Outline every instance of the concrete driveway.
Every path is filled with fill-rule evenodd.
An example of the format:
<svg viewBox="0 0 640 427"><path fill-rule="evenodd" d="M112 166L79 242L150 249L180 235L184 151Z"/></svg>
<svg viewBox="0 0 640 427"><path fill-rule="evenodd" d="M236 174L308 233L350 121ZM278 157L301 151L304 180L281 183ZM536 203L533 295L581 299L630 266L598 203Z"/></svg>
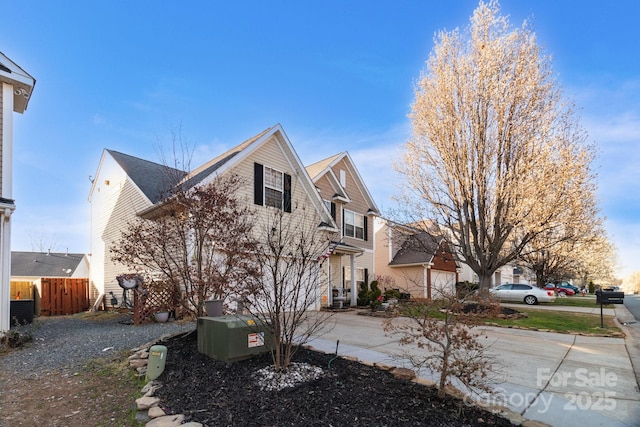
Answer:
<svg viewBox="0 0 640 427"><path fill-rule="evenodd" d="M499 382L494 389L495 394L479 397L486 403L504 405L528 419L542 421L553 426L640 426L640 395L630 356L624 338L587 337L583 336L492 327L477 328L487 337L482 339L496 360L495 366L499 371ZM328 352L335 352L338 339L338 354L345 356L354 356L364 361L409 367L406 357L407 353L416 354L423 350L399 346L399 337L385 336L382 318L359 315L354 311L336 314L333 330L310 342L313 347ZM438 379L432 373L420 371L418 376L433 380Z"/></svg>

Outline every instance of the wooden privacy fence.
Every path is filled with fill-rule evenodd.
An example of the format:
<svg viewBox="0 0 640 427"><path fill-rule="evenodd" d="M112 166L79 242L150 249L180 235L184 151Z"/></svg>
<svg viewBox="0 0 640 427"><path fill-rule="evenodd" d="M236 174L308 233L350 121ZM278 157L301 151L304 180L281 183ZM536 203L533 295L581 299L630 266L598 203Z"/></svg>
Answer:
<svg viewBox="0 0 640 427"><path fill-rule="evenodd" d="M10 280L10 300L29 299L34 299L34 295L33 288L34 290L34 285L32 281L18 281Z"/></svg>
<svg viewBox="0 0 640 427"><path fill-rule="evenodd" d="M41 278L41 303L40 314L45 316L66 315L78 313L86 310L90 307L89 298L89 280L86 278Z"/></svg>

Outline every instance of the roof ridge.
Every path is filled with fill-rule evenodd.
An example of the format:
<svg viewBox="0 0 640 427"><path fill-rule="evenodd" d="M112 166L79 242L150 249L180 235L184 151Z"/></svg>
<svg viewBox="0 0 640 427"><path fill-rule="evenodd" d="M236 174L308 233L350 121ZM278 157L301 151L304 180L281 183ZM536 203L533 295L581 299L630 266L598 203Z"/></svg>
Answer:
<svg viewBox="0 0 640 427"><path fill-rule="evenodd" d="M229 160L244 150L253 143L274 129L274 125L240 143L201 165L185 175L182 179L179 184L193 187L222 166Z"/></svg>

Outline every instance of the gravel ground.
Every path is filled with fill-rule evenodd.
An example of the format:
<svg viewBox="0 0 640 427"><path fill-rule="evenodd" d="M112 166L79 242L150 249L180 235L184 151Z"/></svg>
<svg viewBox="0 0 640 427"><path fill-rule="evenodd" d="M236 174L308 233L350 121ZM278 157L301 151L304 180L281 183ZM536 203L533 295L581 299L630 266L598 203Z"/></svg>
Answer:
<svg viewBox="0 0 640 427"><path fill-rule="evenodd" d="M91 359L113 356L117 352L129 350L164 336L195 329L194 322L179 322L155 323L134 327L131 314L113 314L111 315L98 315L93 317L89 314L53 317L37 317L33 324L19 328L31 332L34 341L18 351L14 351L0 357L3 373L11 375L19 375L25 378L36 375L40 372L57 370L66 373L73 373Z"/></svg>

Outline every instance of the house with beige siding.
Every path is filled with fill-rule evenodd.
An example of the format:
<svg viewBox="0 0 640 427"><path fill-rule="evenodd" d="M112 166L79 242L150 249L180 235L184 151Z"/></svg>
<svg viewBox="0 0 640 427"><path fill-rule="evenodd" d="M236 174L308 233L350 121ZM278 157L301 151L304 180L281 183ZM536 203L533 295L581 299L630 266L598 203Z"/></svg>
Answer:
<svg viewBox="0 0 640 427"><path fill-rule="evenodd" d="M345 304L353 306L357 305L357 294L361 284L369 284L374 278L375 270L373 261L375 246L373 231L373 221L380 212L348 152L342 152L308 166L306 169L332 218L340 230L336 240L331 242L330 248L325 256L323 264L324 273L328 279L328 286L332 291L327 294L326 305L333 306Z"/></svg>
<svg viewBox="0 0 640 427"><path fill-rule="evenodd" d="M376 218L374 223L375 257L375 267L377 275L390 279L400 291L411 293L412 298L437 298L439 293L454 291L455 285L459 280L460 266L455 256L449 249L443 238L425 231L399 224L383 218Z"/></svg>
<svg viewBox="0 0 640 427"><path fill-rule="evenodd" d="M10 330L10 286L11 264L11 216L16 207L13 197L12 174L13 148L13 113L22 113L26 110L35 85L35 79L0 51L0 332Z"/></svg>
<svg viewBox="0 0 640 427"><path fill-rule="evenodd" d="M237 174L248 183L235 196L254 207L258 223L266 221L272 209L282 209L286 215L302 215L317 224L320 238L330 241L340 230L331 213L330 206L323 201L315 183L308 174L283 129L279 124L256 135L192 171L182 171L112 150L104 150L93 183L89 197L91 208L91 252L90 283L92 300L97 301L110 292L121 291L116 278L119 274L130 273L124 266L114 263L111 259L109 250L119 239L122 231L131 220L137 217L152 218L159 211L170 182L178 178L184 186L204 185L217 177L229 173ZM322 269L317 279L321 296L317 306L328 303L331 294L330 281ZM356 237L346 238L341 250L351 250L354 255L364 254L364 250L349 243L363 241L361 220Z"/></svg>

